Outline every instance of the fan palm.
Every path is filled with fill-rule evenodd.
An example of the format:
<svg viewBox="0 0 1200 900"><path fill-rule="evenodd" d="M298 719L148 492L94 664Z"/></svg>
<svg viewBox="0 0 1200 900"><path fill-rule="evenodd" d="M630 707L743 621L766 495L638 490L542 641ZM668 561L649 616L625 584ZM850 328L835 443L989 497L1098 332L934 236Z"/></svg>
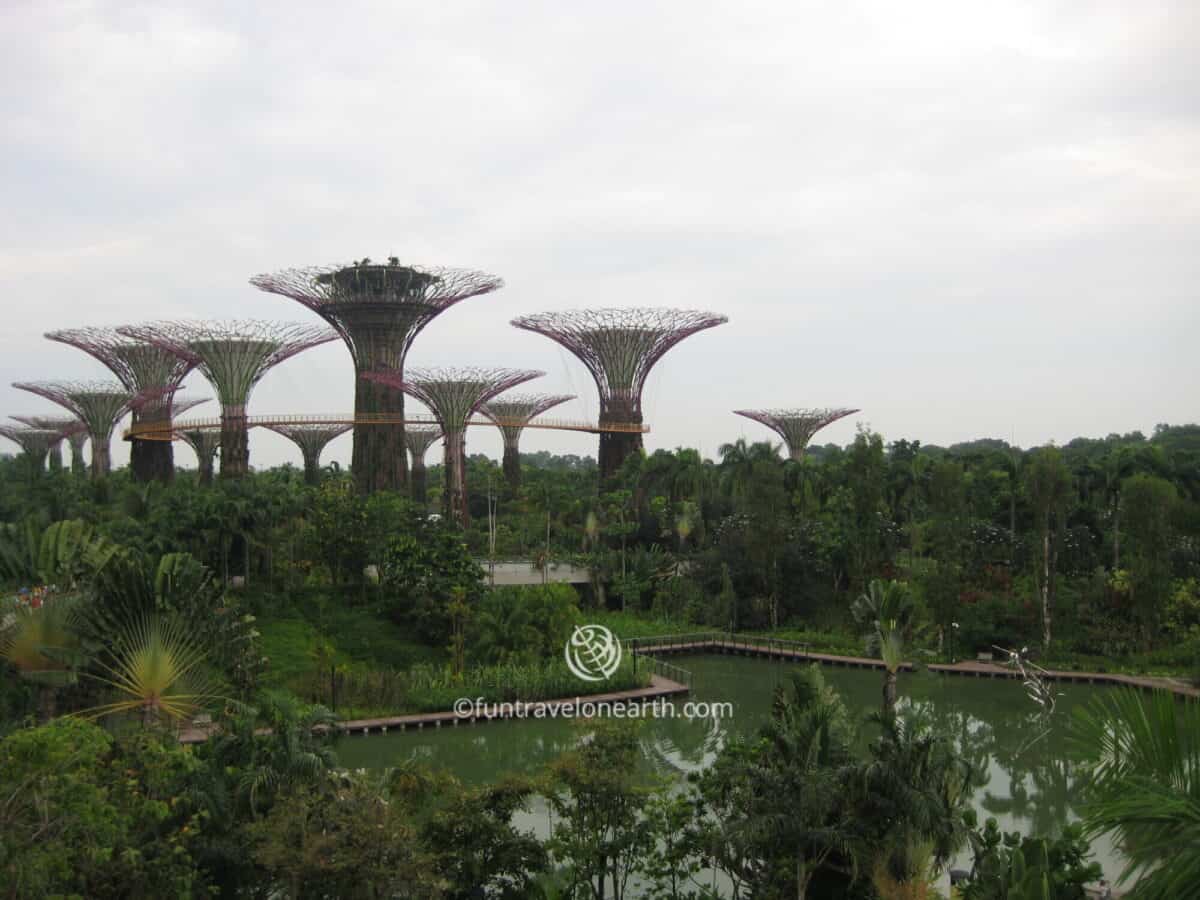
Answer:
<svg viewBox="0 0 1200 900"><path fill-rule="evenodd" d="M57 690L75 682L82 649L74 624L77 604L75 595L55 597L36 609L11 601L0 607L0 656L16 669L20 676L39 686L39 715L43 721L54 717Z"/></svg>
<svg viewBox="0 0 1200 900"><path fill-rule="evenodd" d="M1137 876L1131 897L1159 900L1200 896L1200 703L1193 700L1182 701L1163 689L1147 697L1132 689L1110 692L1075 713L1072 736L1090 763L1090 792L1083 808L1085 828L1089 835L1112 833L1129 862L1120 878L1122 884Z"/></svg>
<svg viewBox="0 0 1200 900"><path fill-rule="evenodd" d="M897 675L904 662L905 649L916 635L916 606L905 585L899 582L876 579L870 582L867 592L863 593L852 606L851 610L856 620L867 627L865 638L867 653L878 654L885 667L882 710L885 716L894 715L897 693Z"/></svg>
<svg viewBox="0 0 1200 900"><path fill-rule="evenodd" d="M80 715L90 718L122 713L140 713L144 725L150 725L165 718L177 723L191 718L219 698L203 668L206 657L205 649L175 620L146 616L132 621L116 634L111 662L100 661L100 666L108 674L94 677L116 690L121 699L83 711Z"/></svg>

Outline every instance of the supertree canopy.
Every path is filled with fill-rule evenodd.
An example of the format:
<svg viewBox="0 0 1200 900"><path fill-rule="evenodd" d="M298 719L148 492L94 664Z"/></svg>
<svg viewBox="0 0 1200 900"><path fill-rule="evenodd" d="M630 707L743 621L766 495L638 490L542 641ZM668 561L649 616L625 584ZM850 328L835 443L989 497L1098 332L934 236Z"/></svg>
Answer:
<svg viewBox="0 0 1200 900"><path fill-rule="evenodd" d="M840 419L861 411L857 409L843 408L799 408L793 409L736 410L735 414L754 420L774 430L786 442L792 460L802 460L810 440L819 430Z"/></svg>
<svg viewBox="0 0 1200 900"><path fill-rule="evenodd" d="M252 389L272 367L309 348L336 339L336 332L317 326L266 322L255 320L237 320L221 322L159 322L119 328L120 333L155 345L171 352L199 367L216 390L221 408L221 477L242 477L248 470L248 428L246 408Z"/></svg>
<svg viewBox="0 0 1200 900"><path fill-rule="evenodd" d="M521 434L530 421L553 407L575 398L574 395L522 394L493 399L482 405L479 411L499 427L503 440L503 471L508 482L514 490L520 486L520 467L519 444Z"/></svg>
<svg viewBox="0 0 1200 900"><path fill-rule="evenodd" d="M118 382L80 382L54 382L14 383L13 387L31 392L50 400L69 410L86 425L92 448L92 478L103 479L111 469L110 443L112 432L116 424L141 397Z"/></svg>
<svg viewBox="0 0 1200 900"><path fill-rule="evenodd" d="M366 373L364 377L395 387L414 397L429 407L442 429L446 478L443 500L443 513L445 517L463 525L467 524L465 456L465 431L469 417L491 398L518 385L546 374L539 371L490 368L454 367L421 369L405 375L393 372Z"/></svg>
<svg viewBox="0 0 1200 900"><path fill-rule="evenodd" d="M173 442L138 437L139 426L161 427L169 432L173 396L183 380L196 364L160 347L125 335L113 328L89 327L47 332L45 338L75 347L88 353L108 367L127 389L147 398L133 408L133 434L130 457L130 465L134 479L143 482L153 480L168 482L174 478Z"/></svg>
<svg viewBox="0 0 1200 900"><path fill-rule="evenodd" d="M659 308L628 308L551 312L519 317L513 320L512 325L553 339L575 355L591 373L597 385L600 401L600 420L599 464L602 478L614 476L628 454L642 448L641 431L603 430L606 425L642 425L642 393L649 372L668 350L692 334L728 322L727 316L705 312Z"/></svg>
<svg viewBox="0 0 1200 900"><path fill-rule="evenodd" d="M320 479L320 457L324 449L331 441L350 430L352 426L348 424L272 424L264 426L296 443L302 453L306 484L317 485Z"/></svg>
<svg viewBox="0 0 1200 900"><path fill-rule="evenodd" d="M386 371L403 375L407 354L416 336L434 318L461 300L495 291L503 285L502 279L473 270L409 267L394 257L381 264L365 258L352 264L295 269L255 276L250 283L262 290L292 298L318 314L338 331L352 354L356 372L354 444L352 454L352 469L357 487L361 493L399 489L407 479L404 425L404 395L389 384L361 377L367 372Z"/></svg>
<svg viewBox="0 0 1200 900"><path fill-rule="evenodd" d="M64 435L60 431L48 429L0 425L0 435L20 445L30 465L32 473L41 473L45 469L47 455L51 447L60 443Z"/></svg>
<svg viewBox="0 0 1200 900"><path fill-rule="evenodd" d="M87 439L86 425L75 416L40 416L12 415L10 418L31 428L50 430L58 433L59 439L51 444L49 450L51 470L62 469L61 441L65 438L72 448L72 471L79 472L85 468L82 449Z"/></svg>
<svg viewBox="0 0 1200 900"><path fill-rule="evenodd" d="M412 465L410 481L411 495L413 501L424 505L427 501L427 483L425 455L431 445L442 437L442 430L436 426L410 426L405 429L405 438L408 449L412 456Z"/></svg>
<svg viewBox="0 0 1200 900"><path fill-rule="evenodd" d="M185 428L175 433L190 446L196 454L198 462L199 483L204 486L211 485L213 481L214 459L220 446L221 432L215 429L191 428Z"/></svg>

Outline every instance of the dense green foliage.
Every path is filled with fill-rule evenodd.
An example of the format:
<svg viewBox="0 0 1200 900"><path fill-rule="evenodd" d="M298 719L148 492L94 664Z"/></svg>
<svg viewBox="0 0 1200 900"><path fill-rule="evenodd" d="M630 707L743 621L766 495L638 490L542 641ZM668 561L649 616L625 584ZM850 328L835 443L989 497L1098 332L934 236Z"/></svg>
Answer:
<svg viewBox="0 0 1200 900"><path fill-rule="evenodd" d="M32 477L18 461L0 457L0 583L36 590L0 608L0 879L14 896L337 896L470 897L617 897L707 897L696 874L717 868L741 897L921 897L955 851L970 846L975 868L964 897L1073 897L1094 873L1079 834L1012 836L965 812L974 770L945 737L895 715L896 677L903 663L1030 644L1046 664L1195 673L1200 656L1200 427L1160 427L1149 440L1137 433L1022 452L996 440L939 449L862 432L848 448L814 448L803 462L785 461L771 444L727 444L716 463L688 449L632 456L616 480L598 492L594 463L576 457L526 456L520 490L501 493L491 535L483 486L505 484L496 463L479 456L468 461L472 528L461 532L420 506L388 492L362 498L334 467L313 487L288 466L205 488L185 472L171 485L135 485L123 470L98 483L63 470ZM331 728L339 717L448 709L455 699L536 700L645 685L649 674L628 658L610 681L587 686L565 671L561 648L577 623L606 623L624 638L703 629L769 632L840 652L877 654L885 661L884 702L866 754L855 751L856 724L814 670L778 693L771 718L754 738L731 740L683 792L656 783L639 768L639 740L630 725L586 723L586 739L537 779L470 788L414 766L373 774L338 771ZM1145 896L1166 896L1192 875L1170 852L1190 832L1195 746L1162 734L1195 735L1191 706L1177 719L1128 708L1097 710L1086 725L1114 742L1111 767L1095 772L1087 835L1114 832L1137 863L1157 873ZM586 566L590 584L490 588L481 560ZM512 829L511 815L536 794L548 798L556 825L545 843ZM170 732L212 718L210 740L191 751L175 744ZM59 717L69 713L106 714L101 728Z"/></svg>

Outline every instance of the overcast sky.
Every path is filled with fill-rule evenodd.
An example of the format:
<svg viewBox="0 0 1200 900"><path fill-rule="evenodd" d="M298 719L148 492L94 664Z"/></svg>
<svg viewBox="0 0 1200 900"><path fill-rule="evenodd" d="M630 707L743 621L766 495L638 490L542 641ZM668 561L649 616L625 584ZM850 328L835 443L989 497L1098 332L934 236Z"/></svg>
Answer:
<svg viewBox="0 0 1200 900"><path fill-rule="evenodd" d="M722 442L771 434L729 412L738 407L847 405L864 409L817 438L845 443L864 422L885 436L943 444L990 435L1029 445L1200 419L1200 4L1193 2L755 2L229 3L0 3L0 288L5 314L0 336L1 413L50 412L49 403L8 387L10 381L103 375L90 357L40 338L49 329L174 317L313 319L299 304L250 288L249 276L282 267L397 255L409 262L474 267L503 276L505 289L452 308L419 337L409 363L507 365L545 369L535 389L580 394L562 416L596 417L596 392L584 370L551 341L506 325L517 314L593 305L697 307L727 314L731 323L686 340L659 363L645 399L649 448L695 445L711 456ZM251 399L251 413L351 411L354 388L348 353L339 341L290 360L265 378ZM594 435L527 431L522 448L595 454ZM300 457L282 437L254 432L251 462L263 466ZM498 435L476 428L468 449L498 454ZM326 457L348 461L350 437L342 437ZM202 377L191 377L189 395L211 395Z"/></svg>

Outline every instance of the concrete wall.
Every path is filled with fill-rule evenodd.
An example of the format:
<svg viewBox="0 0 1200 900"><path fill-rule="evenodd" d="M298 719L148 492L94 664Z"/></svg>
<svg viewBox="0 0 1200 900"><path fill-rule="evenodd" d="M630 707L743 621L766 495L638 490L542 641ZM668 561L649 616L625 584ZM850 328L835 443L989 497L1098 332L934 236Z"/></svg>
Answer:
<svg viewBox="0 0 1200 900"><path fill-rule="evenodd" d="M534 585L543 583L543 573L528 562L509 562L495 562L494 575L494 582L497 586L518 585ZM551 583L586 584L590 582L589 570L564 563L556 565L552 563L544 581ZM479 565L485 570L485 580L489 579L489 563L485 560L478 560Z"/></svg>

